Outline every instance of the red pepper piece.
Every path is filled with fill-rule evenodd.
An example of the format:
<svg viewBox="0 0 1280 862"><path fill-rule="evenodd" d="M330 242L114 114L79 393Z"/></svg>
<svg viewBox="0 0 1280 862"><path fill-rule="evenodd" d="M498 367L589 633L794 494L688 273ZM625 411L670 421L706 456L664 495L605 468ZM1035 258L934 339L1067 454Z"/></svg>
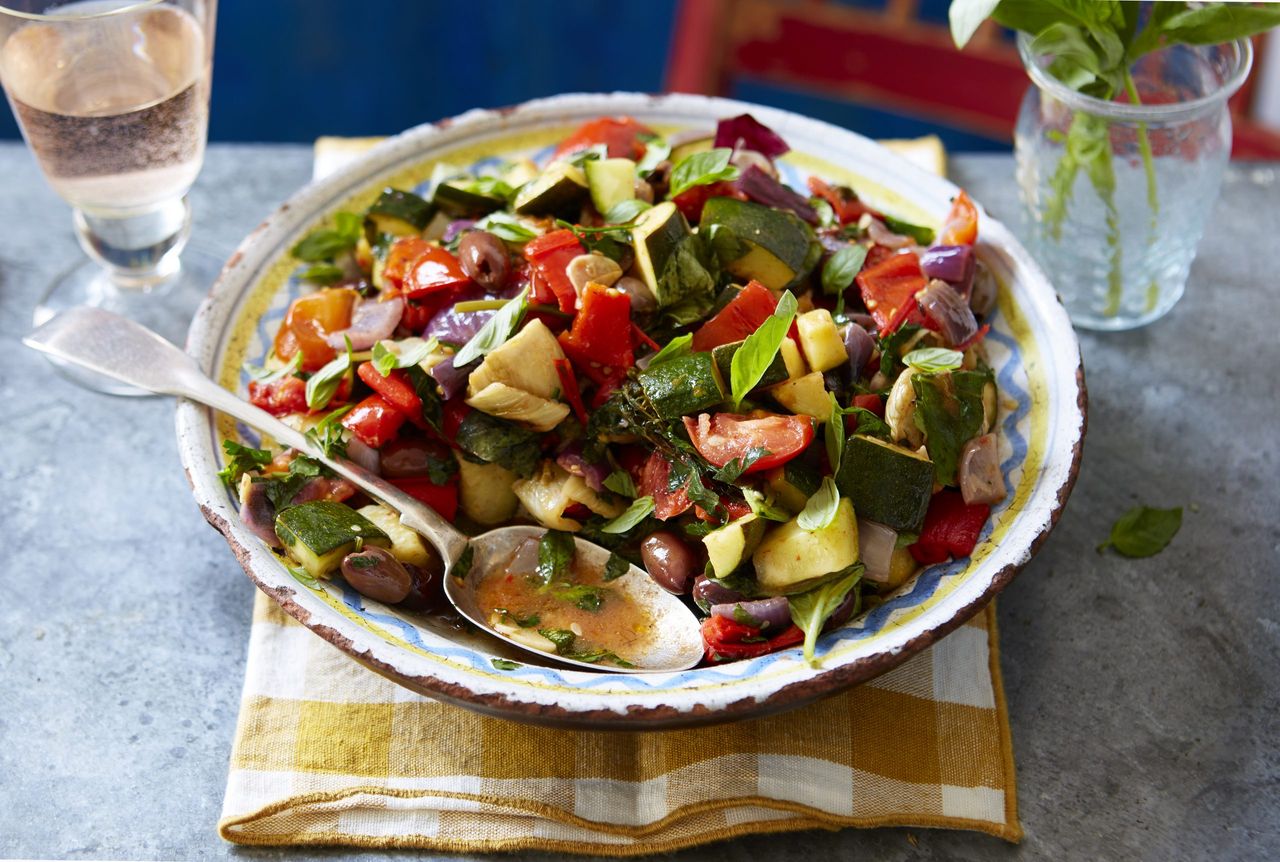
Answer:
<svg viewBox="0 0 1280 862"><path fill-rule="evenodd" d="M341 419L342 425L352 431L355 436L368 446L378 448L394 439L406 418L405 414L398 410L389 402L379 395L375 394L364 399Z"/></svg>
<svg viewBox="0 0 1280 862"><path fill-rule="evenodd" d="M690 223L697 223L700 219L702 211L707 201L713 197L730 197L740 200L748 200L747 196L737 188L735 184L725 181L719 181L714 183L692 187L679 194L671 200Z"/></svg>
<svg viewBox="0 0 1280 862"><path fill-rule="evenodd" d="M364 362L358 366L357 373L362 381L419 427L425 427L423 416L423 405L421 399L410 382L405 371L398 369L391 371L390 375L384 377L371 362Z"/></svg>
<svg viewBox="0 0 1280 862"><path fill-rule="evenodd" d="M554 364L560 380L562 392L580 422L585 427L588 421L588 416L583 402L578 384L569 360L565 359L555 359Z"/></svg>
<svg viewBox="0 0 1280 862"><path fill-rule="evenodd" d="M763 639L762 630L725 617L711 616L702 623L701 630L708 662L721 662L752 658L801 644L804 639L804 633L799 627L792 625L770 639Z"/></svg>
<svg viewBox="0 0 1280 862"><path fill-rule="evenodd" d="M435 485L426 476L389 479L387 480L394 486L429 506L449 522L456 518L459 502L459 490L455 473L445 485Z"/></svg>
<svg viewBox="0 0 1280 862"><path fill-rule="evenodd" d="M742 340L755 331L776 309L777 302L770 290L752 279L726 306L694 332L691 344L693 351L708 351L718 346Z"/></svg>
<svg viewBox="0 0 1280 862"><path fill-rule="evenodd" d="M983 504L966 504L958 490L944 490L932 496L918 540L909 549L913 557L922 564L930 564L942 562L949 558L961 558L969 556L977 543L978 537L990 514L990 506Z"/></svg>
<svg viewBox="0 0 1280 862"><path fill-rule="evenodd" d="M403 293L408 299L419 300L439 292L451 292L470 283L469 279L457 258L447 250L438 246L428 245L408 264L403 281Z"/></svg>
<svg viewBox="0 0 1280 862"><path fill-rule="evenodd" d="M914 305L914 294L925 286L926 280L921 270L918 256L913 253L907 252L893 255L871 268L864 268L856 277L863 301L869 312L875 320L882 335L890 333L904 322L923 322L923 317ZM920 317L919 321L910 320L912 314Z"/></svg>
<svg viewBox="0 0 1280 862"><path fill-rule="evenodd" d="M863 214L869 213L877 218L882 218L881 213L863 203L852 189L832 186L814 175L808 179L808 186L812 194L827 201L831 206L841 224L857 222Z"/></svg>
<svg viewBox="0 0 1280 862"><path fill-rule="evenodd" d="M953 200L952 207L945 222L938 241L938 245L973 245L977 238L978 226L978 210L965 191L961 190Z"/></svg>
<svg viewBox="0 0 1280 862"><path fill-rule="evenodd" d="M586 251L572 231L565 229L550 232L527 243L523 250L523 256L531 264L533 285L530 292L536 301L557 305L561 312L571 313L575 310L577 297L572 283L568 277L566 270L572 259Z"/></svg>
<svg viewBox="0 0 1280 862"><path fill-rule="evenodd" d="M255 381L249 383L248 390L251 403L275 416L301 412L309 412L305 395L306 384L303 380L292 376L288 376L266 384Z"/></svg>
<svg viewBox="0 0 1280 862"><path fill-rule="evenodd" d="M579 371L598 384L618 379L635 363L630 338L626 336L631 325L629 296L623 292L589 282L583 294L581 308L573 322L571 329L559 336L560 345Z"/></svg>
<svg viewBox="0 0 1280 862"><path fill-rule="evenodd" d="M599 144L605 144L609 158L627 158L637 162L643 157L646 146L639 136L653 134L651 130L630 117L603 117L586 122L562 141L551 157L555 160Z"/></svg>

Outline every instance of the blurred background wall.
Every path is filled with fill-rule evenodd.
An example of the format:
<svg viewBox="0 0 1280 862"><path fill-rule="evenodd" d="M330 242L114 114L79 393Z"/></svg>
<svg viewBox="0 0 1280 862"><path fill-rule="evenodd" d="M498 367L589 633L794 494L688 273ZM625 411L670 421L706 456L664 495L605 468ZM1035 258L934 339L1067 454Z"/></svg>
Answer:
<svg viewBox="0 0 1280 862"><path fill-rule="evenodd" d="M948 0L564 0L553 3L487 0L219 0L210 136L215 141L310 141L321 134L383 135L478 107L493 107L569 91L713 91L806 114L876 137L908 137L937 132L951 150L1008 150L1009 132L996 117L1012 117L1026 82L1007 36L989 26L963 55L953 50L946 31ZM1280 113L1280 65L1273 50L1260 78L1274 78L1255 101ZM19 137L12 115L0 110L0 139Z"/></svg>

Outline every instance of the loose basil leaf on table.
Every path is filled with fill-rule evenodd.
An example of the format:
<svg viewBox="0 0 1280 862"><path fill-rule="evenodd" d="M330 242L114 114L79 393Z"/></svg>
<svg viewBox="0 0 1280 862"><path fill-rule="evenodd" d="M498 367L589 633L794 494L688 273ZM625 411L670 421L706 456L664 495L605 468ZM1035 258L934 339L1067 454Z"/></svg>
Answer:
<svg viewBox="0 0 1280 862"><path fill-rule="evenodd" d="M1182 507L1162 509L1138 505L1124 514L1113 526L1109 538L1097 547L1100 553L1110 546L1126 557L1143 558L1152 556L1163 550L1180 530L1182 519Z"/></svg>

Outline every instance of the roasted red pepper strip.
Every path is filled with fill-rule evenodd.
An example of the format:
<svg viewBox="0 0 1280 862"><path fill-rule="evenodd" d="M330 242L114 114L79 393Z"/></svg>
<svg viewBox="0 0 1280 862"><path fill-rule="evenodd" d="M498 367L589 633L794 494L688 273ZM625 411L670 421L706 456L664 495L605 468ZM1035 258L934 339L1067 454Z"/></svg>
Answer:
<svg viewBox="0 0 1280 862"><path fill-rule="evenodd" d="M637 161L644 155L647 146L640 139L641 134L652 134L651 130L630 117L603 117L586 122L562 141L553 154L553 160L560 159L575 152L586 149L598 144L605 144L609 158L626 158Z"/></svg>
<svg viewBox="0 0 1280 862"><path fill-rule="evenodd" d="M695 223L699 222L705 204L711 197L731 197L740 200L747 200L747 196L737 188L736 184L726 181L721 181L693 187L680 193L671 200L690 223Z"/></svg>
<svg viewBox="0 0 1280 862"><path fill-rule="evenodd" d="M626 293L589 282L583 293L581 308L574 320L571 329L559 336L560 345L579 371L598 384L618 379L635 363L630 339L627 335L631 326L630 311L630 298Z"/></svg>
<svg viewBox="0 0 1280 862"><path fill-rule="evenodd" d="M379 448L396 437L401 426L406 419L406 415L398 410L389 402L375 393L358 404L340 420L343 426L352 431L358 439L370 447Z"/></svg>
<svg viewBox="0 0 1280 862"><path fill-rule="evenodd" d="M536 301L550 300L552 295L561 312L572 313L576 306L576 292L566 272L569 262L586 251L572 231L565 229L550 232L527 243L522 253L531 266L533 286L531 293Z"/></svg>
<svg viewBox="0 0 1280 862"><path fill-rule="evenodd" d="M583 402L578 384L569 360L565 359L557 359L553 361L561 384L562 394L573 410L575 415L585 428L588 422L588 416Z"/></svg>
<svg viewBox="0 0 1280 862"><path fill-rule="evenodd" d="M914 306L914 294L925 286L926 280L921 270L918 256L910 252L892 255L872 268L864 268L856 277L863 301L882 335L890 333L905 321L920 322L911 319L913 314L923 318L917 307L907 310L908 303Z"/></svg>
<svg viewBox="0 0 1280 862"><path fill-rule="evenodd" d="M292 413L309 413L305 395L306 384L303 380L292 376L287 376L266 384L255 381L249 383L248 390L250 401L256 406L276 416L280 416Z"/></svg>
<svg viewBox="0 0 1280 862"><path fill-rule="evenodd" d="M725 617L712 616L703 622L701 629L707 660L711 662L731 661L756 657L801 644L804 639L804 633L799 627L792 625L772 638L762 639L762 630Z"/></svg>
<svg viewBox="0 0 1280 862"><path fill-rule="evenodd" d="M392 485L429 506L449 522L456 518L459 502L459 489L455 473L446 485L435 485L426 477L415 477L387 479Z"/></svg>
<svg viewBox="0 0 1280 862"><path fill-rule="evenodd" d="M446 249L436 246L428 245L407 265L402 288L404 294L408 299L419 300L439 292L450 292L467 284L471 281L462 268L459 260Z"/></svg>
<svg viewBox="0 0 1280 862"><path fill-rule="evenodd" d="M419 427L425 427L422 401L403 370L395 369L385 378L370 361L358 365L357 373L362 381Z"/></svg>
<svg viewBox="0 0 1280 862"><path fill-rule="evenodd" d="M715 347L744 339L755 331L776 310L777 302L772 293L760 283L753 280L746 285L726 306L694 332L691 344L693 351L709 351Z"/></svg>
<svg viewBox="0 0 1280 862"><path fill-rule="evenodd" d="M909 546L910 553L919 562L926 565L945 561L949 558L961 558L969 556L975 547L980 533L990 514L990 506L983 504L965 504L960 491L944 490L932 496L917 542Z"/></svg>
<svg viewBox="0 0 1280 862"><path fill-rule="evenodd" d="M808 186L812 194L827 201L831 206L841 224L857 222L863 214L868 213L878 218L883 218L879 212L863 203L852 189L832 186L814 175L808 179Z"/></svg>

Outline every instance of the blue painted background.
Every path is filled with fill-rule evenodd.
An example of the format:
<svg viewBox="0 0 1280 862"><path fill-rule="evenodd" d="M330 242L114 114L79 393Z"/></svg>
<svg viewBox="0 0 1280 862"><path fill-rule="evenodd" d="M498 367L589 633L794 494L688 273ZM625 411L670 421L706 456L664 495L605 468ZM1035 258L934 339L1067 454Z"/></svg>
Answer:
<svg viewBox="0 0 1280 862"><path fill-rule="evenodd" d="M555 3L487 0L221 0L217 24L210 138L219 141L309 141L322 134L359 135L387 134L477 107L499 106L567 91L662 91L676 0L559 0ZM938 131L952 150L1003 149L1005 144L936 126L923 119L899 116L843 102L756 84L739 83L731 96L790 109L874 136L903 137ZM946 0L922 1L922 16L944 20ZM0 112L0 139L20 136L8 110ZM851 0L859 5L880 6L884 0Z"/></svg>

